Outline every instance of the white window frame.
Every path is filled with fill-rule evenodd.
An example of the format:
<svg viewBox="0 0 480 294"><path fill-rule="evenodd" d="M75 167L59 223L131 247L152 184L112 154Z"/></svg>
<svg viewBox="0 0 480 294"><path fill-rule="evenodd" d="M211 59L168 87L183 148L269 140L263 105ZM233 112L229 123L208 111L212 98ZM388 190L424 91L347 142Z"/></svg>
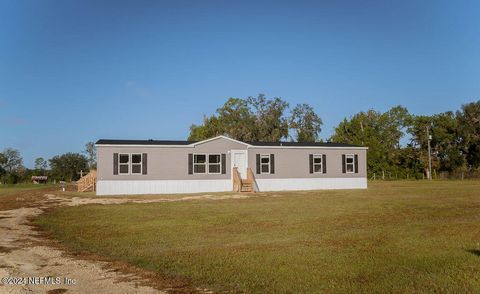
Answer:
<svg viewBox="0 0 480 294"><path fill-rule="evenodd" d="M353 154L345 154L345 172L348 173L355 173L355 155ZM348 169L348 165L352 165L352 171L349 171ZM348 158L352 158L352 163L348 163Z"/></svg>
<svg viewBox="0 0 480 294"><path fill-rule="evenodd" d="M131 170L130 164L131 162L131 158L129 153L119 153L118 156L118 174L121 175L129 175ZM128 162L126 163L121 163L120 161L120 157L123 155L127 155L128 158ZM121 165L127 165L128 167L128 172L126 173L122 173L121 170Z"/></svg>
<svg viewBox="0 0 480 294"><path fill-rule="evenodd" d="M130 156L130 174L135 175L139 175L143 174L143 157L142 153L131 153ZM140 155L140 163L133 163L133 155ZM133 165L140 165L140 172L138 173L134 173L133 170Z"/></svg>
<svg viewBox="0 0 480 294"><path fill-rule="evenodd" d="M194 153L193 156L193 174L222 174L222 154L220 153ZM218 163L213 163L211 164L219 165L220 168L218 173L216 172L210 172L210 170L209 165L210 167L209 156L211 155L218 155L220 159L220 162ZM199 155L204 155L205 157L205 163L195 163L195 157ZM205 172L201 173L197 172L195 172L195 165L205 165Z"/></svg>
<svg viewBox="0 0 480 294"><path fill-rule="evenodd" d="M194 153L193 156L193 163L192 161L193 167L193 174L208 174L208 154L202 153ZM195 157L199 155L204 155L205 157L205 163L195 163ZM195 165L205 165L205 172L195 172Z"/></svg>
<svg viewBox="0 0 480 294"><path fill-rule="evenodd" d="M207 173L210 174L221 174L222 172L222 155L219 153L210 153L212 154L207 154L206 162L207 164ZM210 164L209 157L212 155L218 155L219 157L219 163L211 163L219 166L219 172L210 172Z"/></svg>
<svg viewBox="0 0 480 294"><path fill-rule="evenodd" d="M119 153L118 156L118 174L121 175L142 175L143 173L143 154L141 153ZM140 163L133 163L132 161L133 155L140 155L141 160ZM120 163L120 156L122 156L123 155L127 155L128 157L128 163ZM128 165L128 172L126 173L122 173L120 170L120 166L123 165ZM140 172L136 173L133 172L133 165L140 165Z"/></svg>
<svg viewBox="0 0 480 294"><path fill-rule="evenodd" d="M260 154L260 174L270 174L271 170L271 159L270 154ZM268 167L268 172L263 172L262 165L267 165ZM266 163L262 163L262 158L268 158L268 164Z"/></svg>
<svg viewBox="0 0 480 294"><path fill-rule="evenodd" d="M312 160L313 168L313 173L323 173L323 154L313 154L313 162ZM316 165L320 165L320 169L319 171L315 171L315 167ZM320 158L320 163L315 163L315 159L318 158Z"/></svg>

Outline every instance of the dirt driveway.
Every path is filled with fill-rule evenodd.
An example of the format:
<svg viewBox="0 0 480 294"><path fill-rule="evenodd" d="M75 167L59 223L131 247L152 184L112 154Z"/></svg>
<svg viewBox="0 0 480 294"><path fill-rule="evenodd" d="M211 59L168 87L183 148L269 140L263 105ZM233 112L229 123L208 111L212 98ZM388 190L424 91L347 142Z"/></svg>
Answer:
<svg viewBox="0 0 480 294"><path fill-rule="evenodd" d="M247 195L211 195L189 196L173 199L161 198L142 200L137 200L117 198L70 198L52 194L47 194L32 205L16 209L0 211L0 276L3 280L0 284L0 293L151 293L174 292L209 292L203 289L169 289L161 285L154 285L152 281L133 273L123 273L112 268L111 264L107 262L81 259L70 256L57 247L49 245L44 238L31 224L31 219L49 209L64 205L72 206L95 203L100 204L117 204L130 202L141 203L177 201L186 201L194 199L216 200L230 198L242 198L251 197ZM31 278L28 282L17 278ZM47 276L53 279L46 281Z"/></svg>

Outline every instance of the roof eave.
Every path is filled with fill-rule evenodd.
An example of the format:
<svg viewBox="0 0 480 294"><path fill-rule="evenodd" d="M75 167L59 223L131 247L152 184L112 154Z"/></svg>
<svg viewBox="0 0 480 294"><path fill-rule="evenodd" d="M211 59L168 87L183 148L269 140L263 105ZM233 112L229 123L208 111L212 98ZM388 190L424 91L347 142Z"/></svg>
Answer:
<svg viewBox="0 0 480 294"><path fill-rule="evenodd" d="M252 145L247 148L252 149L260 149L258 148L265 149L350 149L367 150L368 148L369 147L357 146L268 146Z"/></svg>
<svg viewBox="0 0 480 294"><path fill-rule="evenodd" d="M253 146L249 144L242 141L237 140L223 135L219 135L221 136L218 136L200 141L190 144L190 145L194 146L206 143L212 141L217 140L222 138L228 140L232 141L233 142L245 145L248 147Z"/></svg>

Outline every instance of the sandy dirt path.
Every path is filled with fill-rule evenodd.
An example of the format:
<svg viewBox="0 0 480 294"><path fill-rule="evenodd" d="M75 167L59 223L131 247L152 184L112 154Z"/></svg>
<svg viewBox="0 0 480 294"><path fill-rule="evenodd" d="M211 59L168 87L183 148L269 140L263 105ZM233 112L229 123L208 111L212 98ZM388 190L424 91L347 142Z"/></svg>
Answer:
<svg viewBox="0 0 480 294"><path fill-rule="evenodd" d="M246 195L211 195L187 196L180 198L133 199L117 198L67 198L60 195L46 194L44 199L38 200L33 207L26 207L4 211L0 211L0 278L13 277L25 278L30 277L49 277L60 278L53 283L40 285L33 284L15 285L5 285L5 283L12 283L12 280L0 282L0 293L163 293L169 289L162 290L147 286L153 284L134 274L126 274L110 269L107 262L94 261L78 259L67 255L60 249L47 245L42 236L34 228L31 224L31 219L48 209L64 205L71 206L89 204L109 204L162 202L196 200L218 200L232 198L247 198L252 196ZM66 278L70 279L71 284L66 283ZM199 292L209 292L204 290L198 289Z"/></svg>

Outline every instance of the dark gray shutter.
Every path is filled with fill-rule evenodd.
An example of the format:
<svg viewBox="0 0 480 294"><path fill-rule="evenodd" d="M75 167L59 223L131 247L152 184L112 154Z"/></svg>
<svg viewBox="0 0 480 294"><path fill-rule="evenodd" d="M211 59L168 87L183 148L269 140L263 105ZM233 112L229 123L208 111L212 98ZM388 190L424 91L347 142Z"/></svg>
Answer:
<svg viewBox="0 0 480 294"><path fill-rule="evenodd" d="M256 154L256 173L259 174L260 174L260 154Z"/></svg>
<svg viewBox="0 0 480 294"><path fill-rule="evenodd" d="M342 157L342 173L346 173L346 167L345 158L345 154L343 154Z"/></svg>
<svg viewBox="0 0 480 294"><path fill-rule="evenodd" d="M221 170L222 168L221 172L222 174L226 174L226 154L221 154L221 163L222 167Z"/></svg>
<svg viewBox="0 0 480 294"><path fill-rule="evenodd" d="M193 174L193 154L189 153L191 154L188 154L188 174L191 174L189 175Z"/></svg>
<svg viewBox="0 0 480 294"><path fill-rule="evenodd" d="M324 153L322 156L322 163L323 173L326 173L327 171L327 167L326 156Z"/></svg>
<svg viewBox="0 0 480 294"><path fill-rule="evenodd" d="M142 173L143 175L147 175L147 166L148 164L147 153L143 153L142 156Z"/></svg>
<svg viewBox="0 0 480 294"><path fill-rule="evenodd" d="M270 174L274 174L275 172L275 165L274 154L270 154Z"/></svg>
<svg viewBox="0 0 480 294"><path fill-rule="evenodd" d="M358 156L356 153L354 156L354 163L355 173L358 173Z"/></svg>
<svg viewBox="0 0 480 294"><path fill-rule="evenodd" d="M309 154L309 173L312 174L313 174L314 170L313 165L313 154Z"/></svg>
<svg viewBox="0 0 480 294"><path fill-rule="evenodd" d="M113 173L114 175L118 175L118 153L114 153L113 156Z"/></svg>

